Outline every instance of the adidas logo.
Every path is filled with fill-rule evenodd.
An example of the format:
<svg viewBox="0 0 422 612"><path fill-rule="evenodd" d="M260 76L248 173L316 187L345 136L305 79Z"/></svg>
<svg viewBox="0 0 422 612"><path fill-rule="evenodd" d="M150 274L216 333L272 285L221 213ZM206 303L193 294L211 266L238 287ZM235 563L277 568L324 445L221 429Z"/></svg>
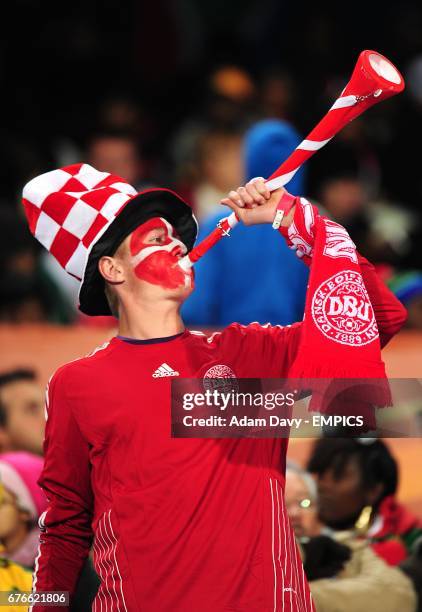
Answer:
<svg viewBox="0 0 422 612"><path fill-rule="evenodd" d="M152 377L156 378L161 377L178 376L180 375L178 371L173 370L168 364L164 363L159 367L155 371L152 375Z"/></svg>

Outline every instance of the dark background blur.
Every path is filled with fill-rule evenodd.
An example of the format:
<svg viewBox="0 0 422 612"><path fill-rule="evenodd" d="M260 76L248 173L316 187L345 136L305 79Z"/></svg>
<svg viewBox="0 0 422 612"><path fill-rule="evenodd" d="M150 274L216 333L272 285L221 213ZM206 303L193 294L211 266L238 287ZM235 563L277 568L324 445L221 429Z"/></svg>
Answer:
<svg viewBox="0 0 422 612"><path fill-rule="evenodd" d="M126 177L136 185L159 184L174 187L195 203L194 188L203 178L202 158L217 144L198 142L210 131L228 138L240 135L256 120L273 117L289 121L304 137L335 99L350 76L360 51L366 48L377 50L392 60L406 77L405 93L375 107L351 125L308 164L307 196L322 200L321 190L327 177L352 175L365 186L367 200L382 202L392 214L381 248L365 236L357 246L374 261L397 272L419 269L419 212L422 195L419 144L422 140L422 6L415 2L304 3L276 0L181 0L74 2L14 0L3 19L0 47L0 79L2 95L0 154L1 273L6 280L18 270L34 272L24 251L18 263L6 266L5 261L17 244L29 240L19 227L21 190L25 182L36 174L77 161L87 161L99 167L105 158L103 149L97 151L98 138L117 134L135 147L128 162ZM31 288L18 286L16 295L44 296L40 308L26 308L15 321L44 319L69 322L73 315L52 313L47 303L53 289L43 284ZM12 320L19 297L3 295L2 320ZM227 171L226 181L216 185L222 192L237 173ZM382 224L385 208L375 209L375 224ZM387 235L400 227L391 244Z"/></svg>
<svg viewBox="0 0 422 612"><path fill-rule="evenodd" d="M276 0L212 0L156 0L152 2L118 1L60 3L47 1L16 0L8 5L9 16L2 19L0 74L3 106L1 125L1 172L0 193L2 200L16 199L27 176L54 166L56 149L62 140L68 139L83 147L89 134L98 126L100 109L113 97L127 98L136 104L145 137L144 146L153 163L161 162L172 135L180 122L203 109L208 75L213 69L224 64L233 64L245 68L253 77L259 94L259 83L273 70L287 73L292 81L291 98L286 113L304 135L311 128L349 76L360 50L371 47L392 59L405 74L416 59L422 60L422 6L415 2L305 3ZM382 155L383 188L411 206L418 206L422 195L416 135L421 133L422 74L415 84L408 81L406 94L370 111L369 141Z"/></svg>

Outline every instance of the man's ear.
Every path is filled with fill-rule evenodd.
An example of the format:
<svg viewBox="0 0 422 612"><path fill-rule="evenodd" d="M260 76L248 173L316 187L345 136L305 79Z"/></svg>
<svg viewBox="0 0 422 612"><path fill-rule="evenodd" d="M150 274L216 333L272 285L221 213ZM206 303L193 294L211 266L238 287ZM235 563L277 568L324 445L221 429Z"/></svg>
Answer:
<svg viewBox="0 0 422 612"><path fill-rule="evenodd" d="M98 262L98 269L101 275L105 280L111 284L119 284L123 283L125 279L123 267L119 259L115 257L109 256L102 256Z"/></svg>

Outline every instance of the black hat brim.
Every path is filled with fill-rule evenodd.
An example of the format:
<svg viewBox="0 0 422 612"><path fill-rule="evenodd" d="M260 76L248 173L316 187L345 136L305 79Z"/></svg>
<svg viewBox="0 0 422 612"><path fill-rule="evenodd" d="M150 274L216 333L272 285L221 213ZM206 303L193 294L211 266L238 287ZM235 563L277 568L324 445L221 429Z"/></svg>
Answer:
<svg viewBox="0 0 422 612"><path fill-rule="evenodd" d="M176 230L181 240L190 252L197 237L198 226L190 206L172 191L164 189L152 189L140 193L131 199L110 225L92 249L89 255L79 295L79 308L83 313L93 316L106 316L112 314L104 292L104 280L98 269L98 262L101 257L108 255L113 255L124 239L140 225L154 217L161 217L167 220Z"/></svg>

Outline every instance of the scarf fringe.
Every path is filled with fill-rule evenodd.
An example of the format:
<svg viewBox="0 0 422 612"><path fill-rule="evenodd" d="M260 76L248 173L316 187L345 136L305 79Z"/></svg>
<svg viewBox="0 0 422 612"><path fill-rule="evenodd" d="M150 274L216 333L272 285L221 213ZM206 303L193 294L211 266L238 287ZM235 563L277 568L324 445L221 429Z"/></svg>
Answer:
<svg viewBox="0 0 422 612"><path fill-rule="evenodd" d="M384 367L377 364L372 367L365 367L365 376L351 374L350 369L335 368L324 364L319 364L314 367L305 366L301 368L293 365L288 378L293 381L295 388L299 387L302 391L312 395L308 408L309 412L317 412L324 415L362 417L363 425L353 429L356 434L376 430L376 409L391 406L392 402L391 390L388 381L385 377ZM296 379L301 379L302 384Z"/></svg>

